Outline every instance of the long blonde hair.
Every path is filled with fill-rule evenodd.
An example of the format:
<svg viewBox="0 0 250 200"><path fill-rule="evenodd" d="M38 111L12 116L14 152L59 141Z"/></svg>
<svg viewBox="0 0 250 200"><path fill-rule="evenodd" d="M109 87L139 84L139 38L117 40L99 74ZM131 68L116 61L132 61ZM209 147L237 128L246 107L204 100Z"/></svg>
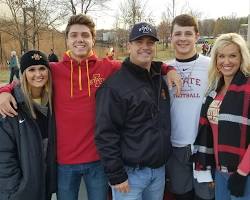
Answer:
<svg viewBox="0 0 250 200"><path fill-rule="evenodd" d="M222 76L220 72L218 71L217 66L217 55L219 50L231 44L234 44L238 46L240 51L241 59L240 71L247 77L250 75L250 55L249 50L245 41L239 34L233 33L226 33L228 34L223 34L217 38L212 49L211 54L211 59L209 67L208 80L208 92L212 91L217 89L219 82Z"/></svg>
<svg viewBox="0 0 250 200"><path fill-rule="evenodd" d="M25 70L21 77L21 89L22 89L25 101L26 104L33 118L36 119L36 115L34 109L34 103L35 103L31 95L31 91L30 86L27 80ZM50 113L52 113L52 79L50 70L47 67L48 71L48 80L46 84L43 88L41 99L41 105L45 106L45 105L49 104Z"/></svg>

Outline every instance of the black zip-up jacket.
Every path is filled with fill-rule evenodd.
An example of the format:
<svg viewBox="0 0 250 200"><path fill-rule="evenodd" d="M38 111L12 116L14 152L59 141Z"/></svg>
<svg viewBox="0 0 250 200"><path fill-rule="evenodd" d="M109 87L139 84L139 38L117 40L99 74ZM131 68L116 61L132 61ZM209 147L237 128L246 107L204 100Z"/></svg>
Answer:
<svg viewBox="0 0 250 200"><path fill-rule="evenodd" d="M31 116L26 106L21 90L17 86L14 90L13 94L18 104L18 116L13 118L9 117L4 118L0 118L0 200L41 200L50 199L51 194L56 191L57 182L56 163L55 129L54 117L48 112L48 140L47 157L45 158L41 132L37 123Z"/></svg>
<svg viewBox="0 0 250 200"><path fill-rule="evenodd" d="M161 62L152 62L151 68L150 72L130 62L128 57L122 64L121 69L108 79L98 90L96 96L96 124L95 141L103 164L111 185L122 183L127 179L127 175L124 166L157 168L165 164L169 156L171 150L170 137L170 100L167 86L161 75Z"/></svg>

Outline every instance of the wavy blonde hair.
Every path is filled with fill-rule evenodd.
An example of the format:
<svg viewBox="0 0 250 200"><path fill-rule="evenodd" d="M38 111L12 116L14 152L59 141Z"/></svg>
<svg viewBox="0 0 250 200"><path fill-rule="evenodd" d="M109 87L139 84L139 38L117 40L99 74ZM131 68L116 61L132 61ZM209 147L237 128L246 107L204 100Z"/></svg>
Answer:
<svg viewBox="0 0 250 200"><path fill-rule="evenodd" d="M226 33L228 34L223 34L217 38L212 49L211 54L211 59L209 67L208 80L208 92L217 89L219 81L222 76L220 72L218 71L217 66L217 59L218 51L223 48L231 44L234 44L238 46L240 52L241 58L241 62L240 69L243 74L247 77L250 75L250 55L249 50L245 41L239 34L233 33Z"/></svg>
<svg viewBox="0 0 250 200"><path fill-rule="evenodd" d="M25 101L26 104L33 118L36 119L36 115L34 109L34 103L33 99L31 95L30 86L27 80L25 71L24 71L21 77L21 89L22 89ZM50 113L52 113L52 80L51 71L47 68L46 68L48 71L48 80L46 84L43 88L41 99L41 105L46 106L48 103L49 105Z"/></svg>

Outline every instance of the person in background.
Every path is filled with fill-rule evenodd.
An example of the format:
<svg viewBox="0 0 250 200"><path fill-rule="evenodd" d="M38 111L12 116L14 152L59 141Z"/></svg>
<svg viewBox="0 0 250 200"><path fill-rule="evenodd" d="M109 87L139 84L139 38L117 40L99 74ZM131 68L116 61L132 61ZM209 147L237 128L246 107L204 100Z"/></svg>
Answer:
<svg viewBox="0 0 250 200"><path fill-rule="evenodd" d="M54 49L49 50L51 51L49 55L48 54L48 58L49 62L58 62L58 58L56 54L54 53Z"/></svg>
<svg viewBox="0 0 250 200"><path fill-rule="evenodd" d="M108 47L108 51L106 55L107 58L111 60L113 60L115 55L115 52L113 47Z"/></svg>
<svg viewBox="0 0 250 200"><path fill-rule="evenodd" d="M152 61L155 54L155 49L156 41L160 41L157 37L156 30L152 25L144 22L134 25L130 33L128 47L130 57L125 59L120 70L110 77L98 90L96 94L96 124L95 141L100 154L103 165L111 186L113 199L118 200L137 200L141 199L146 200L162 200L164 191L165 181L165 165L169 157L171 151L170 136L170 100L167 86L162 76L161 71L162 62L158 62Z"/></svg>
<svg viewBox="0 0 250 200"><path fill-rule="evenodd" d="M203 45L202 46L202 54L206 56L209 50L209 45L207 41L204 41Z"/></svg>
<svg viewBox="0 0 250 200"><path fill-rule="evenodd" d="M198 135L195 144L195 149L196 153L194 156L197 170L204 170L216 168L215 177L215 199L222 200L250 200L250 108L250 55L246 43L242 37L235 33L229 33L223 34L216 39L211 54L211 60L209 74L209 81L207 95L202 107Z"/></svg>
<svg viewBox="0 0 250 200"><path fill-rule="evenodd" d="M39 51L33 50L24 54L21 58L20 66L21 74L21 84L16 86L13 90L12 93L17 103L17 108L18 116L13 118L11 117L0 118L0 200L6 200L12 199L23 200L33 199L36 200L50 200L52 193L56 192L56 156L55 133L55 125L53 116L52 101L52 84L49 64L46 55Z"/></svg>
<svg viewBox="0 0 250 200"><path fill-rule="evenodd" d="M190 160L192 153L192 147L197 135L199 116L203 98L207 87L207 82L209 58L197 53L196 42L199 38L198 23L194 17L186 14L182 14L174 18L172 22L171 33L171 43L175 53L175 59L167 63L174 67L181 77L183 83L180 96L175 95L173 90L170 90L171 106L171 140L173 147L173 152L167 164L167 175L169 179L169 189L174 195L176 200L210 199L214 199L214 187L209 183L212 179L203 180L199 179L197 173L193 174L193 164Z"/></svg>
<svg viewBox="0 0 250 200"><path fill-rule="evenodd" d="M19 63L18 58L16 54L16 51L11 51L11 55L10 59L8 63L10 72L10 77L9 82L10 84L13 80L13 79L15 75L18 80L20 79L19 74Z"/></svg>
<svg viewBox="0 0 250 200"><path fill-rule="evenodd" d="M57 200L77 200L81 180L83 179L85 183L88 197L88 200L106 200L108 184L107 179L100 161L100 157L97 151L94 139L95 119L96 115L95 100L95 95L96 91L103 82L103 81L120 68L120 62L106 58L102 59L98 58L93 49L95 42L96 31L94 22L91 18L85 15L80 14L71 16L66 27L65 33L68 50L64 55L62 61L50 63L52 75L54 94L54 109L56 121L58 174L58 181ZM12 116L18 114L11 105L15 106L15 101L8 92L12 91L10 85L0 89L0 92L6 92L1 94L0 103L0 114ZM173 82L180 87L180 79L176 75L176 71L168 66L164 68L164 73L167 74L169 84Z"/></svg>

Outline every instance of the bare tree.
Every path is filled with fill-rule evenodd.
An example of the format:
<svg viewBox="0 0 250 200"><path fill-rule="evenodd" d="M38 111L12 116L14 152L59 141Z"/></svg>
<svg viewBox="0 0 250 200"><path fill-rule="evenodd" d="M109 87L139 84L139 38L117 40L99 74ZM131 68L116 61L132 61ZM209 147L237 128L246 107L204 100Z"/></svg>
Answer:
<svg viewBox="0 0 250 200"><path fill-rule="evenodd" d="M28 5L26 5L28 22L28 31L30 35L32 46L34 48L39 47L35 45L37 44L38 46L39 36L39 32L44 29L50 28L54 28L62 24L66 16L68 16L68 11L65 11L60 5L61 0L30 0ZM56 7L58 9L53 9Z"/></svg>
<svg viewBox="0 0 250 200"><path fill-rule="evenodd" d="M209 36L213 36L214 29L216 21L213 19L206 19L201 21L200 22L199 26L200 30L200 34L202 35Z"/></svg>
<svg viewBox="0 0 250 200"><path fill-rule="evenodd" d="M71 10L71 14L76 15L77 13L81 13L86 14L90 12L97 12L102 11L108 8L107 3L111 0L68 0L70 1L65 1L65 5Z"/></svg>
<svg viewBox="0 0 250 200"><path fill-rule="evenodd" d="M115 19L116 19L114 24L115 30L115 46L119 47L122 51L123 52L124 52L124 48L125 48L128 41L128 37L129 33L124 27L122 29L120 22L121 24L120 18L119 20L119 16L120 15L116 14Z"/></svg>
<svg viewBox="0 0 250 200"><path fill-rule="evenodd" d="M176 0L171 0L173 1L168 1L167 5L166 3L166 8L165 15L169 16L168 17L173 19L175 16L177 11L176 10Z"/></svg>
<svg viewBox="0 0 250 200"><path fill-rule="evenodd" d="M223 34L221 33L237 32L238 34L240 26L241 22L241 18L237 18L235 14L230 15L232 16L221 17L216 20L214 31L214 35Z"/></svg>
<svg viewBox="0 0 250 200"><path fill-rule="evenodd" d="M9 8L11 16L8 20L3 20L1 25L0 30L7 33L19 41L21 51L26 51L29 49L28 44L31 43L33 48L38 47L37 43L39 38L39 31L50 26L56 27L56 26L60 25L62 21L67 14L62 8L61 10L58 1L60 0L15 0L17 1L9 0L1 0L0 2L5 4ZM58 9L54 9L56 5Z"/></svg>
<svg viewBox="0 0 250 200"><path fill-rule="evenodd" d="M184 13L186 13L196 17L196 18L200 18L202 15L202 13L200 11L192 9L189 4L188 0L183 1L171 0L172 1L168 1L168 3L166 5L166 13L168 17L173 19L175 16Z"/></svg>
<svg viewBox="0 0 250 200"><path fill-rule="evenodd" d="M24 29L22 26L21 22L20 18L21 19L23 15L23 11L22 8L18 2L16 2L9 0L1 0L0 2L5 4L10 9L11 19L2 19L0 23L0 31L3 32L4 32L12 36L13 39L17 39L19 42L21 50L22 48L23 50L24 42Z"/></svg>
<svg viewBox="0 0 250 200"><path fill-rule="evenodd" d="M71 6L71 10L73 15L76 15L76 5L73 0L69 0L69 2Z"/></svg>
<svg viewBox="0 0 250 200"><path fill-rule="evenodd" d="M148 9L147 8L147 0L143 2L142 0L124 0L120 5L120 19L126 29L129 27L133 26L136 23L142 21L153 23L154 21L152 14L152 12L147 13L146 10L150 10Z"/></svg>
<svg viewBox="0 0 250 200"><path fill-rule="evenodd" d="M157 28L158 35L160 40L160 43L161 41L163 45L163 49L164 51L165 47L168 47L168 38L170 37L170 33L171 21L169 17L167 17L166 13L163 13L162 15L162 19L160 23Z"/></svg>

